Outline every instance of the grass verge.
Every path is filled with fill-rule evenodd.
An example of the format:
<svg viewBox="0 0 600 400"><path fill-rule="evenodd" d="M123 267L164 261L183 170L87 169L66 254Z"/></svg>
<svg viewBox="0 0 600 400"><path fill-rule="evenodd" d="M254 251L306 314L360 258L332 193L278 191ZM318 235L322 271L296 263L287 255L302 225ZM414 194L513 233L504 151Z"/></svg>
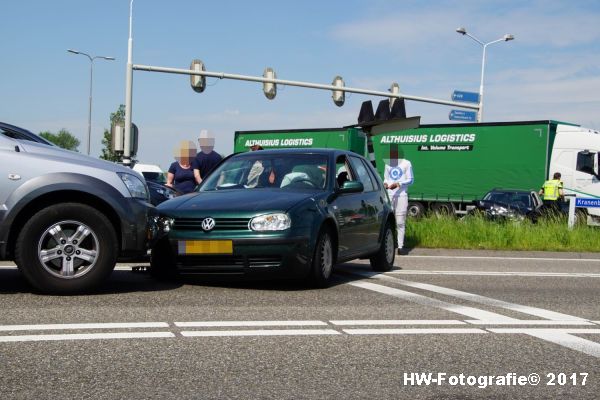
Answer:
<svg viewBox="0 0 600 400"><path fill-rule="evenodd" d="M430 215L418 220L408 219L406 229L405 243L407 247L502 250L545 251L600 252L600 233L597 227L591 227L580 224L569 230L565 218L542 218L535 224L528 221L508 221L502 222L490 221L478 216L471 216L463 218L445 217Z"/></svg>

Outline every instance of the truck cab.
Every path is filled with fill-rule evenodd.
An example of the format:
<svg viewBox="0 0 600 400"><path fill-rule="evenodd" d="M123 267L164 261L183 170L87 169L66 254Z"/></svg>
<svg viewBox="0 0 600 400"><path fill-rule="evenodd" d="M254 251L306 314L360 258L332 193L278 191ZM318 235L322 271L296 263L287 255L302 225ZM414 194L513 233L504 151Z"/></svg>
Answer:
<svg viewBox="0 0 600 400"><path fill-rule="evenodd" d="M600 131L564 124L557 124L556 132L548 174L550 176L555 172L561 172L565 194L591 198L600 196L600 176L599 165L600 143ZM588 224L595 225L600 225L600 208L585 208L588 217Z"/></svg>

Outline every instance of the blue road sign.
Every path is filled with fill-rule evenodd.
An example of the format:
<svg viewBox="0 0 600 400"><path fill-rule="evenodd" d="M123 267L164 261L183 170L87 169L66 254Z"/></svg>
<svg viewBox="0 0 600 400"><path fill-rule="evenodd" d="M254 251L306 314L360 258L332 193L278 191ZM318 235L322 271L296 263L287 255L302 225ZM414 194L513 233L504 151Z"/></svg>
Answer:
<svg viewBox="0 0 600 400"><path fill-rule="evenodd" d="M470 121L475 122L477 119L477 112L473 111L457 110L452 110L449 114L449 119L451 120Z"/></svg>
<svg viewBox="0 0 600 400"><path fill-rule="evenodd" d="M578 207L586 207L599 208L600 206L600 198L576 198L575 206Z"/></svg>
<svg viewBox="0 0 600 400"><path fill-rule="evenodd" d="M455 101L474 103L479 103L479 94L474 92L468 92L455 90L452 94L452 100Z"/></svg>

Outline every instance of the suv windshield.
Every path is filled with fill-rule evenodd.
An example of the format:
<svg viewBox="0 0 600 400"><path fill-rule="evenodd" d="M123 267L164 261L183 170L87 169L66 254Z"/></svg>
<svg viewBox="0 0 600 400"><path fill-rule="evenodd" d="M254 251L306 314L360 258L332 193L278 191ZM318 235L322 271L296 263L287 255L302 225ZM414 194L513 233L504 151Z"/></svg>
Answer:
<svg viewBox="0 0 600 400"><path fill-rule="evenodd" d="M219 168L211 173L201 186L200 192L227 189L251 189L270 188L293 189L313 189L323 190L326 186L326 175L327 157L318 155L267 155L259 151L246 155L234 157L221 164Z"/></svg>

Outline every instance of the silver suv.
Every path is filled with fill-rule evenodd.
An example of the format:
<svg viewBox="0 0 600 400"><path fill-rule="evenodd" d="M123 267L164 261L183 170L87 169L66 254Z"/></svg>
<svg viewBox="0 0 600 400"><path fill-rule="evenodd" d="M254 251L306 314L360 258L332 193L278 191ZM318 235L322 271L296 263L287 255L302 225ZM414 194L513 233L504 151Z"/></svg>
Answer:
<svg viewBox="0 0 600 400"><path fill-rule="evenodd" d="M142 176L128 168L50 145L38 136L26 130L0 122L0 260L14 260L25 278L36 288L47 293L77 293L97 287L113 270L118 257L136 257L145 254L148 230L148 217L153 208L149 203L148 189Z"/></svg>

